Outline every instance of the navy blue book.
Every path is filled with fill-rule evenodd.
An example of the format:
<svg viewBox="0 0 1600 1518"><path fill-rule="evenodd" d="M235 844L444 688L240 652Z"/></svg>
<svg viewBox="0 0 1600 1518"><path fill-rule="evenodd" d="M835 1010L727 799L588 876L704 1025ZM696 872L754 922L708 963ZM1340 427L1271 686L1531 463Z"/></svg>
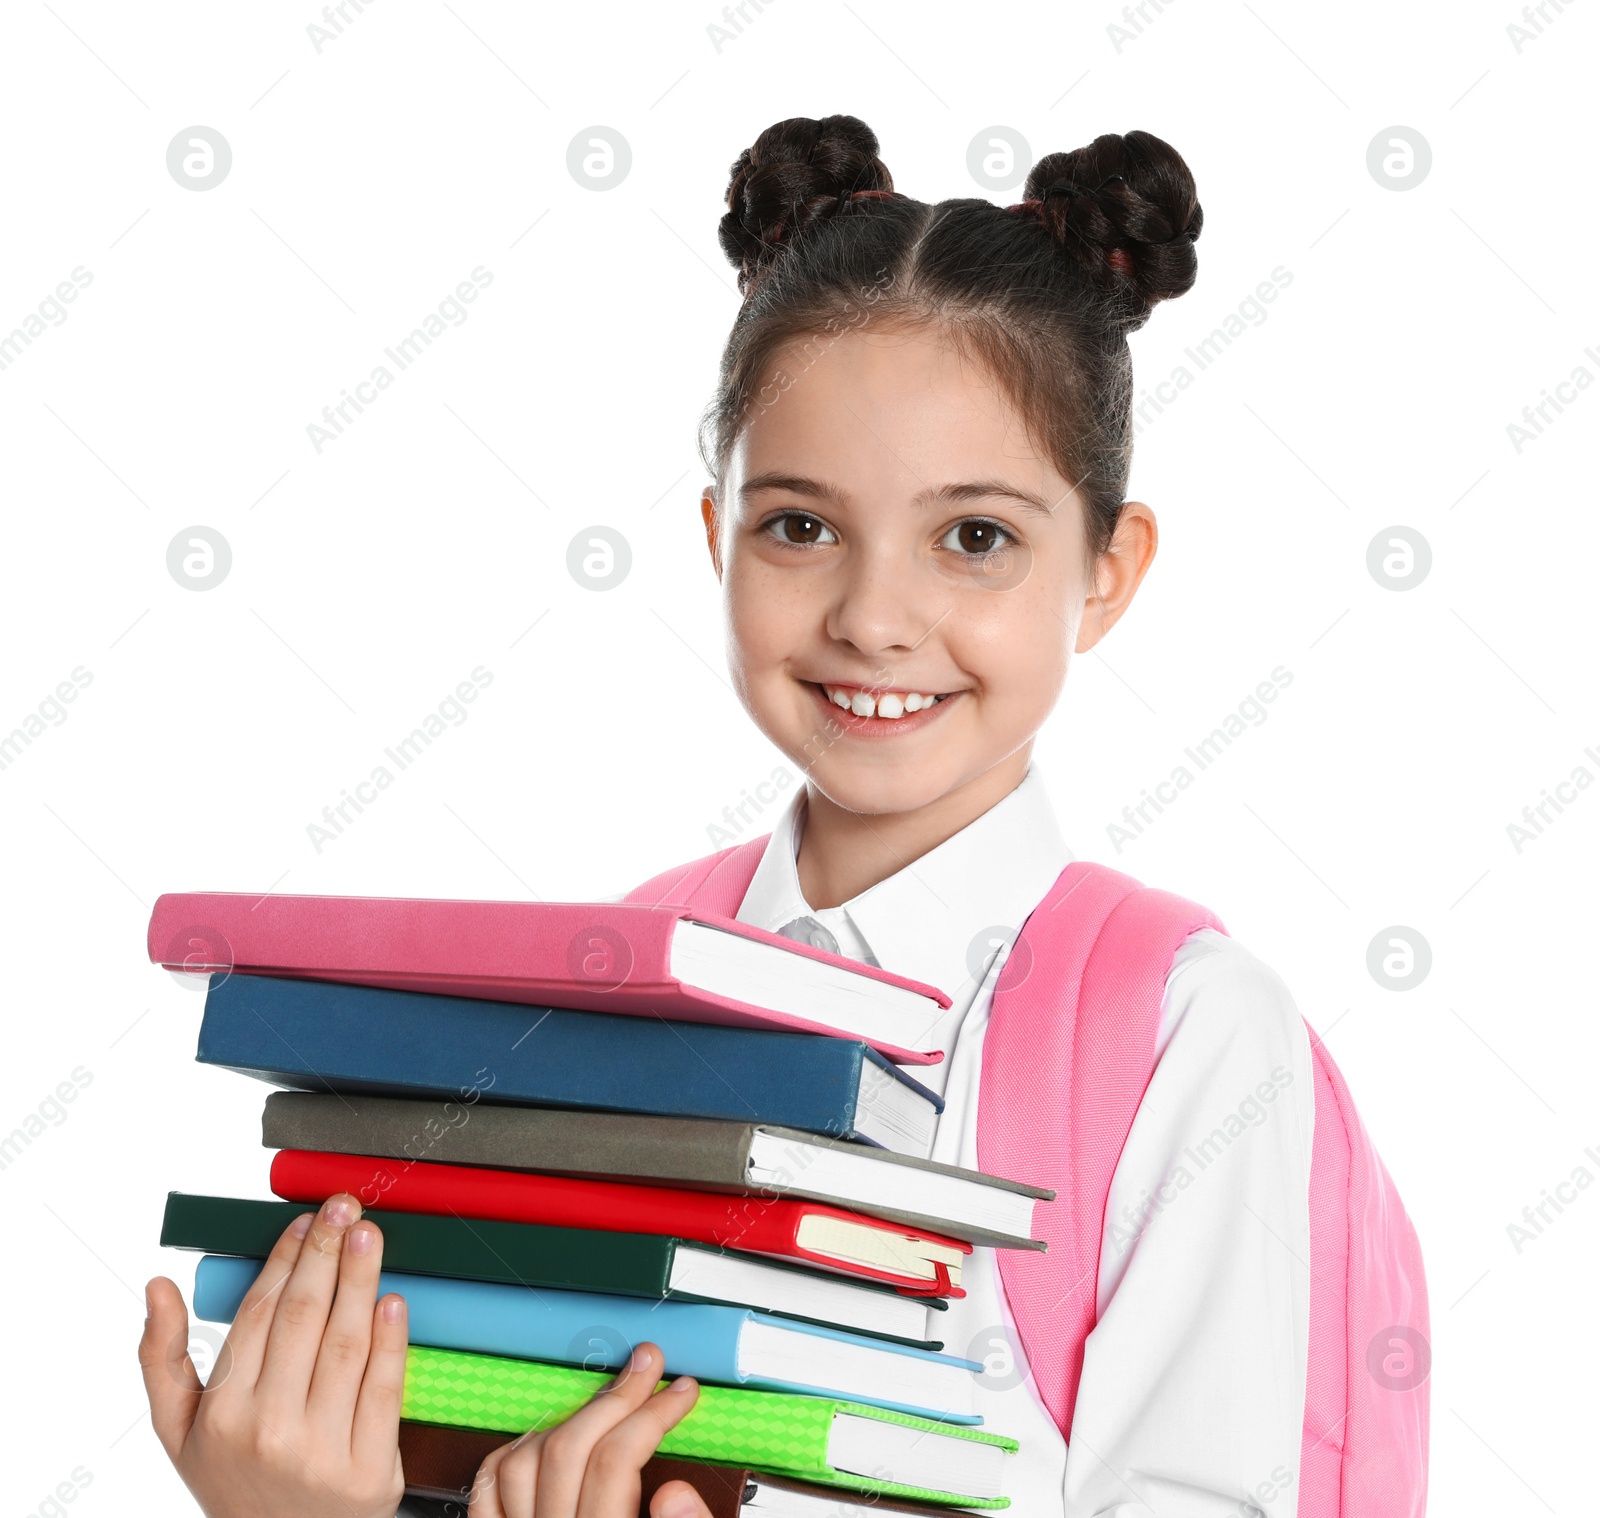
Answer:
<svg viewBox="0 0 1600 1518"><path fill-rule="evenodd" d="M348 1091L757 1122L858 1141L927 1159L943 1100L865 1043L825 1035L721 1026L640 1016L557 1009L327 982L218 972L209 983L196 1058L297 1090Z"/></svg>

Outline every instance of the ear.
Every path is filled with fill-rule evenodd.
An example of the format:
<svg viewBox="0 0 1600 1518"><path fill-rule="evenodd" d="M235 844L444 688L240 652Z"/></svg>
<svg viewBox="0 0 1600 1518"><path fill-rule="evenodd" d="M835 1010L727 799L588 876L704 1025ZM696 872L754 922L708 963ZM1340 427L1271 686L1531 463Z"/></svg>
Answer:
<svg viewBox="0 0 1600 1518"><path fill-rule="evenodd" d="M1157 546L1157 527L1153 511L1143 502L1129 501L1124 503L1111 543L1094 566L1094 582L1086 599L1075 651L1082 654L1095 646L1112 628L1129 605L1153 559Z"/></svg>
<svg viewBox="0 0 1600 1518"><path fill-rule="evenodd" d="M701 510L706 536L707 544L716 574L720 582L722 575L722 564L720 546L720 523L713 485L708 483L702 491Z"/></svg>

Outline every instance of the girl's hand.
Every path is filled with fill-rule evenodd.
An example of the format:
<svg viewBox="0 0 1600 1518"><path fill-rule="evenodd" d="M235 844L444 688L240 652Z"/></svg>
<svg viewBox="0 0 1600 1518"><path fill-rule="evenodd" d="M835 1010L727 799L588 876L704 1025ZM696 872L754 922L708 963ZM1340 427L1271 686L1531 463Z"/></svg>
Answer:
<svg viewBox="0 0 1600 1518"><path fill-rule="evenodd" d="M241 1305L204 1388L187 1353L188 1317L175 1283L161 1276L147 1284L148 1315L139 1353L154 1429L184 1482L208 1518L392 1518L404 1492L397 1433L408 1341L404 1298L393 1293L375 1301L383 1241L375 1224L357 1222L362 1208L352 1195L331 1197L314 1217L304 1213L285 1230Z"/></svg>
<svg viewBox="0 0 1600 1518"><path fill-rule="evenodd" d="M698 1398L697 1382L680 1376L669 1387L653 1391L662 1374L663 1356L657 1345L646 1341L635 1348L629 1364L587 1404L551 1430L529 1434L491 1453L481 1465L469 1504L470 1518L637 1518L642 1487L640 1471L666 1433L688 1413ZM710 1518L709 1510L691 1483L676 1480L662 1485L650 1500L650 1518Z"/></svg>

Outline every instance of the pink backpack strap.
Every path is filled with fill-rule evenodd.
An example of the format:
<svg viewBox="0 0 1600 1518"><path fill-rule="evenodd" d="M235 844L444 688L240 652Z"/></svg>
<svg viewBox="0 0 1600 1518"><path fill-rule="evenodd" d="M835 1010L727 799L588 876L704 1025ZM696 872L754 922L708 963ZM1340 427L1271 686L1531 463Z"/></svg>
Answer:
<svg viewBox="0 0 1600 1518"><path fill-rule="evenodd" d="M1035 1203L1035 1235L1048 1241L1048 1251L998 1250L1000 1275L1038 1391L1064 1436L1069 1436L1086 1339L1095 1322L1098 1272L1106 1202L1113 1174L1153 1070L1165 984L1177 947L1198 927L1225 928L1207 909L1097 863L1074 861L1026 921L997 982L983 1048L977 1131L979 1169L1056 1189L1055 1201Z"/></svg>
<svg viewBox="0 0 1600 1518"><path fill-rule="evenodd" d="M762 855L769 835L762 836L665 871L642 884L624 897L624 901L654 904L691 905L709 913L729 917L736 916Z"/></svg>
<svg viewBox="0 0 1600 1518"><path fill-rule="evenodd" d="M1311 1292L1307 1391L1301 1460L1299 1518L1422 1518L1426 1503L1429 1424L1430 1321L1423 1263L1416 1232L1356 1110L1344 1080L1327 1049L1312 1032L1312 1060L1316 1102L1310 1189Z"/></svg>

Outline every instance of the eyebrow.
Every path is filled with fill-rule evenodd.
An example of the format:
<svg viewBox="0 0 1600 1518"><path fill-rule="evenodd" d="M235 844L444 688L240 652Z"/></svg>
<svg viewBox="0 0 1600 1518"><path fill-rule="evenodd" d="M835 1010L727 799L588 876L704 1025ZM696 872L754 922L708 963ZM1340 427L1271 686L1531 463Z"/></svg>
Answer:
<svg viewBox="0 0 1600 1518"><path fill-rule="evenodd" d="M1002 480L991 479L954 483L921 491L912 499L912 505L955 504L987 498L1008 498L1032 511L1045 515L1053 514L1054 506L1041 497ZM742 484L740 491L741 498L766 490L781 490L815 499L839 502L845 498L846 492L824 481L776 470L759 473Z"/></svg>

